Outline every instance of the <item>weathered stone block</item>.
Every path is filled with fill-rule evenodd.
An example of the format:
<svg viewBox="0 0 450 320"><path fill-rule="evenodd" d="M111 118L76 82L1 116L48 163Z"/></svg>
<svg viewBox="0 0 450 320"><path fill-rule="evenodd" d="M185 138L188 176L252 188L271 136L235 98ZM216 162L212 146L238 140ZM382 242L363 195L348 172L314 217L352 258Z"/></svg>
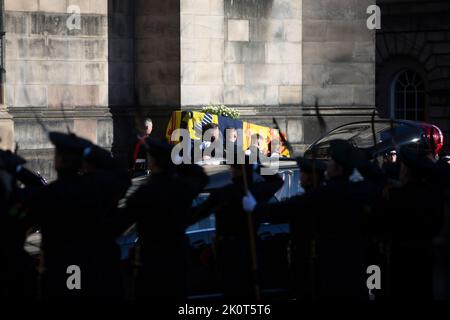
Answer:
<svg viewBox="0 0 450 320"><path fill-rule="evenodd" d="M261 42L250 42L246 43L242 42L225 42L225 62L234 63L265 63L265 44Z"/></svg>
<svg viewBox="0 0 450 320"><path fill-rule="evenodd" d="M302 56L304 64L325 64L331 62L349 62L353 61L354 47L354 42L303 42L303 52Z"/></svg>
<svg viewBox="0 0 450 320"><path fill-rule="evenodd" d="M81 137L90 141L94 143L97 143L97 120L95 119L74 119L74 133Z"/></svg>
<svg viewBox="0 0 450 320"><path fill-rule="evenodd" d="M272 7L270 13L270 17L281 19L298 18L302 18L302 0L273 0Z"/></svg>
<svg viewBox="0 0 450 320"><path fill-rule="evenodd" d="M218 85L223 84L223 70L224 66L223 63L195 63L195 79L196 83L201 84L214 84Z"/></svg>
<svg viewBox="0 0 450 320"><path fill-rule="evenodd" d="M228 20L228 41L242 41L246 42L249 41L249 21L247 20Z"/></svg>
<svg viewBox="0 0 450 320"><path fill-rule="evenodd" d="M15 120L15 140L18 141L20 146L22 150L54 149L54 147L50 141L48 137L48 133L35 121L26 121ZM43 119L45 125L49 131L63 132L67 134L67 127L71 130L73 130L73 121L61 121L62 119L51 121L46 121L46 119Z"/></svg>
<svg viewBox="0 0 450 320"><path fill-rule="evenodd" d="M366 11L361 9L357 4L358 0L303 0L303 18L306 19L329 20L351 20L359 18L364 17Z"/></svg>
<svg viewBox="0 0 450 320"><path fill-rule="evenodd" d="M195 38L212 38L219 39L224 38L224 18L220 16L195 16L194 21L194 34Z"/></svg>
<svg viewBox="0 0 450 320"><path fill-rule="evenodd" d="M152 1L146 0L135 0L135 11L137 15L146 15L161 16L168 15L176 13L180 11L180 0L161 0L157 1L153 0ZM128 2L134 2L129 0L128 0ZM96 0L91 0L94 1Z"/></svg>
<svg viewBox="0 0 450 320"><path fill-rule="evenodd" d="M180 75L180 69L179 64L176 64L160 61L149 63L141 63L137 71L137 79L138 83L142 84L163 85L165 84L170 85L175 85L179 83Z"/></svg>
<svg viewBox="0 0 450 320"><path fill-rule="evenodd" d="M76 30L67 32L70 35L77 35L79 34L85 36L108 36L108 16L97 16L81 15L81 31ZM128 33L124 33L127 35Z"/></svg>
<svg viewBox="0 0 450 320"><path fill-rule="evenodd" d="M21 59L27 58L38 59L45 59L47 56L47 52L45 42L45 40L41 38L35 39L26 38L18 39L18 54Z"/></svg>
<svg viewBox="0 0 450 320"><path fill-rule="evenodd" d="M180 89L179 85L140 85L139 88L139 100L143 106L176 106L180 104Z"/></svg>
<svg viewBox="0 0 450 320"><path fill-rule="evenodd" d="M109 88L109 84L98 84L98 105L104 107L108 107L110 106L109 101L109 93L110 89Z"/></svg>
<svg viewBox="0 0 450 320"><path fill-rule="evenodd" d="M240 19L257 18L268 17L270 16L274 0L260 0L256 1L240 0L224 0L224 10L226 18L235 19Z"/></svg>
<svg viewBox="0 0 450 320"><path fill-rule="evenodd" d="M245 85L245 65L243 64L225 64L224 75L224 83L227 85Z"/></svg>
<svg viewBox="0 0 450 320"><path fill-rule="evenodd" d="M140 38L148 38L156 36L160 37L164 37L173 38L180 37L180 18L179 14L171 16L137 16L136 21L136 35ZM125 36L130 34L130 30L132 30L133 21L126 17L125 21L130 28L131 29L127 30L125 30L118 35L124 37Z"/></svg>
<svg viewBox="0 0 450 320"><path fill-rule="evenodd" d="M104 59L108 58L109 61L133 61L133 40L125 38L125 39L108 39L108 45L110 48L109 55L105 47L106 41L104 40L98 40L103 43L95 45L102 49L98 50L105 50L99 53L94 53L93 51L89 51L89 56L93 57L97 54L97 58ZM140 47L141 41L138 41L137 44L138 48ZM157 51L156 49L152 51Z"/></svg>
<svg viewBox="0 0 450 320"><path fill-rule="evenodd" d="M112 106L129 106L133 105L134 101L134 86L126 83L122 84L114 84L108 83L109 90L108 95L109 104Z"/></svg>
<svg viewBox="0 0 450 320"><path fill-rule="evenodd" d="M279 103L279 87L277 86L265 86L265 98L264 96L265 105L278 105Z"/></svg>
<svg viewBox="0 0 450 320"><path fill-rule="evenodd" d="M373 67L371 64L355 63L334 63L336 64L322 65L304 65L303 73L304 75L303 79L305 84L320 85L324 87L329 85L344 84L371 84L375 82L375 72Z"/></svg>
<svg viewBox="0 0 450 320"><path fill-rule="evenodd" d="M375 43L373 42L356 42L353 54L354 62L376 63L376 52Z"/></svg>
<svg viewBox="0 0 450 320"><path fill-rule="evenodd" d="M6 83L11 84L15 84L24 83L26 82L25 77L25 63L18 61L7 61L5 65L6 70L5 75L5 77Z"/></svg>
<svg viewBox="0 0 450 320"><path fill-rule="evenodd" d="M37 11L38 9L38 0L5 0L4 6L6 11Z"/></svg>
<svg viewBox="0 0 450 320"><path fill-rule="evenodd" d="M303 20L302 23L302 29L303 33L302 37L304 43L310 41L317 42L321 42L325 41L327 33L327 25L325 21L317 20Z"/></svg>
<svg viewBox="0 0 450 320"><path fill-rule="evenodd" d="M84 40L83 49L84 47L83 58L89 60L106 60L108 57L108 48L107 41L103 39L96 39L94 40ZM113 40L108 40L111 41Z"/></svg>
<svg viewBox="0 0 450 320"><path fill-rule="evenodd" d="M15 97L14 106L19 107L43 107L47 106L47 89L45 86L29 85L15 85Z"/></svg>
<svg viewBox="0 0 450 320"><path fill-rule="evenodd" d="M155 36L137 40L136 46L137 56L137 60L141 62L166 61L180 61L180 53L182 49L185 54L182 54L183 58L187 57L193 60L194 52L190 50L194 49L193 45L193 41L191 39L183 41L184 48L180 49L180 40L176 38L167 38ZM128 61L132 61L131 57ZM155 50L156 47L159 50Z"/></svg>
<svg viewBox="0 0 450 320"><path fill-rule="evenodd" d="M252 19L250 22L250 41L283 41L285 36L285 31L283 23L283 20L267 19Z"/></svg>
<svg viewBox="0 0 450 320"><path fill-rule="evenodd" d="M181 13L186 13L200 15L208 15L210 12L210 1L208 0L181 0Z"/></svg>
<svg viewBox="0 0 450 320"><path fill-rule="evenodd" d="M368 29L366 25L366 20L361 20L341 21L326 21L326 34L325 41L337 41L341 42L350 41L370 41L374 36L374 31Z"/></svg>
<svg viewBox="0 0 450 320"><path fill-rule="evenodd" d="M302 90L301 86L280 86L279 89L279 103L282 104L300 104L302 101Z"/></svg>
<svg viewBox="0 0 450 320"><path fill-rule="evenodd" d="M67 8L68 8L67 4L65 0L39 0L39 11L48 12L67 12ZM102 0L98 1L101 2Z"/></svg>
<svg viewBox="0 0 450 320"><path fill-rule="evenodd" d="M80 68L79 63L73 62L49 61L34 61L31 63L27 63L26 68L26 82L29 84L79 84L81 79Z"/></svg>
<svg viewBox="0 0 450 320"><path fill-rule="evenodd" d="M49 58L57 60L80 60L85 50L84 45L85 42L81 40L73 40L63 39L65 40L57 39L48 39L47 53ZM41 40L44 41L44 39Z"/></svg>
<svg viewBox="0 0 450 320"><path fill-rule="evenodd" d="M5 38L5 59L9 61L18 59L19 52L18 47L18 40L17 38L6 35Z"/></svg>
<svg viewBox="0 0 450 320"><path fill-rule="evenodd" d="M287 121L287 134L289 138L289 141L293 143L303 143L304 141L304 128L301 119L292 119Z"/></svg>
<svg viewBox="0 0 450 320"><path fill-rule="evenodd" d="M302 21L300 20L286 20L282 23L284 23L284 39L290 42L301 42L302 40Z"/></svg>
<svg viewBox="0 0 450 320"><path fill-rule="evenodd" d="M194 29L195 31L194 24L194 15L190 14L181 14L180 21L180 25L181 37L184 39L190 39L194 38Z"/></svg>
<svg viewBox="0 0 450 320"><path fill-rule="evenodd" d="M181 83L184 84L195 84L195 63L189 63L185 62L181 64Z"/></svg>
<svg viewBox="0 0 450 320"><path fill-rule="evenodd" d="M266 43L266 63L302 63L302 44L292 43L280 42L278 43Z"/></svg>
<svg viewBox="0 0 450 320"><path fill-rule="evenodd" d="M210 50L210 61L213 62L223 62L224 60L224 40L222 39L211 39L210 42L211 47Z"/></svg>
<svg viewBox="0 0 450 320"><path fill-rule="evenodd" d="M79 7L81 11L82 14L86 14L90 13L90 2L93 0L67 0L67 6L69 6L74 5ZM63 11L66 12L67 10ZM99 0L102 1L104 0Z"/></svg>
<svg viewBox="0 0 450 320"><path fill-rule="evenodd" d="M316 98L318 98L319 105L324 106L349 106L353 104L353 90L351 86L345 85L339 85L323 87L321 86L317 86L303 85L303 104L312 106L315 105Z"/></svg>
<svg viewBox="0 0 450 320"><path fill-rule="evenodd" d="M109 120L98 120L97 125L97 141L100 146L105 147L110 147L113 145L114 137L114 129L113 120L107 119Z"/></svg>
<svg viewBox="0 0 450 320"><path fill-rule="evenodd" d="M373 85L368 85L364 86L354 86L353 89L353 101L354 105L363 106L374 106L375 102L375 86Z"/></svg>
<svg viewBox="0 0 450 320"><path fill-rule="evenodd" d="M210 0L210 15L216 15L223 16L224 14L224 0Z"/></svg>
<svg viewBox="0 0 450 320"><path fill-rule="evenodd" d="M26 34L28 29L29 22L28 19L28 15L24 13L13 12L9 12L7 11L4 15L5 22L4 23L5 32L8 34L8 33L17 34Z"/></svg>
<svg viewBox="0 0 450 320"><path fill-rule="evenodd" d="M4 102L7 107L12 107L14 106L15 94L14 89L14 85L11 85L7 84L9 85L4 85L5 102L4 100Z"/></svg>
<svg viewBox="0 0 450 320"><path fill-rule="evenodd" d="M184 106L196 106L212 104L220 104L224 103L223 92L223 86L215 86L193 85L186 85L181 87L181 104Z"/></svg>
<svg viewBox="0 0 450 320"><path fill-rule="evenodd" d="M108 67L106 63L100 62L89 62L85 63L81 63L81 76L82 82L87 84L98 83L104 83L108 81Z"/></svg>
<svg viewBox="0 0 450 320"><path fill-rule="evenodd" d="M49 108L74 107L79 107L100 106L99 91L99 87L96 85L49 85L48 88L48 104Z"/></svg>
<svg viewBox="0 0 450 320"><path fill-rule="evenodd" d="M302 84L302 66L299 64L247 64L245 68L246 84L253 84L276 85L298 85Z"/></svg>
<svg viewBox="0 0 450 320"><path fill-rule="evenodd" d="M182 61L188 61L193 62L197 61L199 62L201 61L206 62L210 60L211 43L209 39L185 39L187 40L182 39L181 46L181 57Z"/></svg>
<svg viewBox="0 0 450 320"><path fill-rule="evenodd" d="M140 28L144 26L143 23L147 17L137 16L134 22L131 16L127 15L119 14L113 14L108 16L108 35L109 39L116 38L124 38L132 36L133 28L133 24L136 23L137 29L136 27L136 32L140 37L144 37L144 33L140 33Z"/></svg>
<svg viewBox="0 0 450 320"><path fill-rule="evenodd" d="M0 135L2 138L0 141L0 147L4 150L13 150L14 146L14 123L11 117L8 113L4 111L0 111Z"/></svg>
<svg viewBox="0 0 450 320"><path fill-rule="evenodd" d="M261 85L257 86L225 86L224 93L224 103L228 105L264 105L265 90L265 86Z"/></svg>
<svg viewBox="0 0 450 320"><path fill-rule="evenodd" d="M107 15L108 11L108 0L91 0L90 3L90 12L88 13L103 15ZM168 3L171 1L167 0L166 3Z"/></svg>

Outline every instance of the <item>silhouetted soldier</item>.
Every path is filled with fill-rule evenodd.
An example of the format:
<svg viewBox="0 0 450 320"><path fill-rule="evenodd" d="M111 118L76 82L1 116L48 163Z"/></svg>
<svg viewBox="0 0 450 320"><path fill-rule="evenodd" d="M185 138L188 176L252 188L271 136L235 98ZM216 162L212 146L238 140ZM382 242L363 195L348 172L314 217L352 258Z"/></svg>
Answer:
<svg viewBox="0 0 450 320"><path fill-rule="evenodd" d="M331 141L330 150L331 158L328 162L326 174L328 180L326 185L301 196L291 198L283 202L275 204L257 204L251 195L244 198L243 205L246 211L254 211L255 216L265 216L272 220L280 216L290 219L292 225L296 226L293 231L298 236L297 243L305 240L299 235L303 233L312 238L307 242L311 245L310 254L312 261L311 271L304 279L312 278L311 292L307 289L301 291L300 296L324 299L363 299L367 294L365 287L365 275L362 237L361 222L362 205L353 198L354 187L349 178L355 168L361 164L361 155L347 142L341 140Z"/></svg>
<svg viewBox="0 0 450 320"><path fill-rule="evenodd" d="M259 202L263 203L271 199L283 184L282 179L277 175L258 176L255 172L252 164L241 165L236 163L231 165L232 183L213 192L205 202L195 209L192 221L194 223L215 213L218 260L221 270L221 277L224 295L226 299L253 299L255 295L254 281L255 277L252 270L252 254L250 244L248 215L242 208L242 199L245 194L245 188L244 177L246 177L249 188ZM260 221L256 218L253 222L254 228L253 232L257 232ZM244 162L249 163L248 156ZM257 176L260 181L255 181Z"/></svg>
<svg viewBox="0 0 450 320"><path fill-rule="evenodd" d="M121 280L120 257L120 249L115 240L120 236L120 230L117 225L117 212L118 202L125 197L127 191L131 184L126 168L121 168L112 156L110 152L98 146L94 145L85 149L83 153L84 157L82 168L84 182L96 197L96 207L94 208L99 229L98 241L92 244L97 247L96 265L97 277L97 286L101 288L101 292L105 292L104 298L119 298L123 296L123 289Z"/></svg>
<svg viewBox="0 0 450 320"><path fill-rule="evenodd" d="M0 175L1 179L0 188L0 194L1 198L0 203L0 253L0 297L11 299L28 299L36 297L37 289L36 285L37 279L37 274L35 261L24 249L25 235L27 228L26 224L24 220L25 214L23 206L23 201L27 194L35 188L41 187L44 183L42 178L23 167L25 160L9 151L0 150ZM23 186L19 189L19 183Z"/></svg>
<svg viewBox="0 0 450 320"><path fill-rule="evenodd" d="M185 232L187 225L187 216L193 200L204 187L208 180L202 168L195 165L188 165L175 168L171 159L171 146L164 142L149 138L145 142L149 155L149 166L151 174L146 183L130 196L123 213L125 226L137 221L137 229L139 237L138 263L139 263L135 284L136 290L135 294L137 299L183 301L187 294L186 277L188 241Z"/></svg>
<svg viewBox="0 0 450 320"><path fill-rule="evenodd" d="M290 224L291 241L290 242L290 263L293 279L293 288L298 298L303 299L307 296L311 283L311 241L313 237L311 233L311 225L304 225L297 219L286 219ZM315 160L304 158L296 159L300 169L300 184L306 195L323 186L324 180L324 175L326 168L326 163L319 160ZM274 218L281 219L282 215Z"/></svg>
<svg viewBox="0 0 450 320"><path fill-rule="evenodd" d="M57 180L33 194L28 203L30 211L28 217L31 224L39 226L42 234L43 271L41 284L43 299L117 298L118 291L103 287L106 281L101 274L113 273L114 266L106 266L101 250L110 251L102 245L107 246L111 243L106 240L110 232L105 224L107 214L113 205L113 198L103 203L104 199L110 197L111 193L106 188L102 190L103 181L93 175L81 176L80 171L83 164L84 152L93 146L91 142L80 138L72 134L52 133L48 136L55 147L55 166L58 176ZM72 265L80 268L81 290L69 288L68 284L69 272Z"/></svg>
<svg viewBox="0 0 450 320"><path fill-rule="evenodd" d="M419 149L415 146L404 146L400 151L400 158L401 164L400 179L402 186L398 188L392 188L387 195L388 199L386 217L389 229L390 249L390 297L397 299L417 300L432 299L432 240L441 229L444 197L442 185L437 181L441 179L446 180L442 175L446 172L439 173L439 167L427 155L427 151Z"/></svg>

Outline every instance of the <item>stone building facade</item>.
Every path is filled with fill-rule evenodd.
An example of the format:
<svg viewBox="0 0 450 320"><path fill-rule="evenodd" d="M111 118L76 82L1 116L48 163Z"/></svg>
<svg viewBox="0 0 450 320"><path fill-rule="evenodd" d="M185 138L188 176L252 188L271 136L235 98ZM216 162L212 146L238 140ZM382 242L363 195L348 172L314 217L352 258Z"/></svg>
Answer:
<svg viewBox="0 0 450 320"><path fill-rule="evenodd" d="M31 160L30 165L51 176L51 146L46 138L44 127L53 130L71 130L113 150L118 158L126 159L136 120L147 114L154 119L156 134L162 136L171 111L182 109L196 109L208 104L222 104L239 108L244 119L270 126L275 116L292 143L300 150L320 136L315 110L316 102L329 130L351 120L369 119L375 104L375 32L366 28L367 8L375 0L4 0L2 25L5 32L4 41L3 106L0 112L0 131L3 147L12 147L15 142L19 144L19 152ZM66 23L72 14L67 10L72 4L80 7L80 29L70 30Z"/></svg>
<svg viewBox="0 0 450 320"><path fill-rule="evenodd" d="M445 0L402 1L398 0L378 0L382 15L382 28L377 31L376 51L377 85L376 103L381 116L427 121L440 127L444 134L445 151L450 153L450 18L450 2Z"/></svg>
<svg viewBox="0 0 450 320"><path fill-rule="evenodd" d="M4 106L2 113L2 143L4 147L12 147L14 143L19 148L19 152L29 160L32 167L38 169L46 175L51 177L52 167L52 146L48 140L45 130L57 130L64 131L68 129L104 146L110 146L112 134L111 117L108 107L109 78L108 73L108 0L85 1L69 0L3 0L4 59L4 72L3 76ZM81 9L80 29L70 30L67 26L67 21L71 15L67 10L70 5L76 5Z"/></svg>

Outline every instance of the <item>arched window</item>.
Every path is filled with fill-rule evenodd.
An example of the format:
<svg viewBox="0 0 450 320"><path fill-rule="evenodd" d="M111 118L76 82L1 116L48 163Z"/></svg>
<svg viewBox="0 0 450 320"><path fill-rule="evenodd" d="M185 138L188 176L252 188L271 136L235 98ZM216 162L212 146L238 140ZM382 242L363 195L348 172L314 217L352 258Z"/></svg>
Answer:
<svg viewBox="0 0 450 320"><path fill-rule="evenodd" d="M398 73L394 78L391 85L391 118L400 119L421 121L425 120L425 84L423 78L415 70L407 69L409 70L404 70Z"/></svg>

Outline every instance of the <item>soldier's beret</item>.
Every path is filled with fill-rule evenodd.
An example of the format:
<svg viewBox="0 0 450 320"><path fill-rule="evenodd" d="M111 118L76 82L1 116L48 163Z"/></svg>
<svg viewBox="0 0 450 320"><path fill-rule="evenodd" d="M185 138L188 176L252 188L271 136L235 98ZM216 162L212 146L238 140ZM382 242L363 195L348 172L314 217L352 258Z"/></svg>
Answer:
<svg viewBox="0 0 450 320"><path fill-rule="evenodd" d="M330 142L330 154L331 158L335 160L339 164L342 166L350 169L357 168L365 163L367 159L365 157L362 151L352 145L349 141L343 140L334 140Z"/></svg>
<svg viewBox="0 0 450 320"><path fill-rule="evenodd" d="M325 172L327 168L327 166L325 162L317 159L311 159L303 157L298 157L296 160L299 167L302 171L307 172L313 172L314 168L317 172Z"/></svg>
<svg viewBox="0 0 450 320"><path fill-rule="evenodd" d="M25 159L15 154L8 150L7 151L3 150L0 150L0 159L2 167L6 170L10 172L14 172L17 168L17 167L22 165L26 163Z"/></svg>
<svg viewBox="0 0 450 320"><path fill-rule="evenodd" d="M427 157L427 151L410 145L407 145L400 148L399 157L403 164L410 168L424 173L431 172L437 168L435 164L431 159Z"/></svg>
<svg viewBox="0 0 450 320"><path fill-rule="evenodd" d="M48 134L50 141L60 150L64 151L79 152L83 152L87 148L93 145L90 141L79 137L72 133L68 134L56 132L52 132Z"/></svg>
<svg viewBox="0 0 450 320"><path fill-rule="evenodd" d="M83 152L84 157L86 162L91 164L99 168L102 168L109 169L114 167L114 160L111 154L111 152L101 147L96 145L92 145L92 146L85 148Z"/></svg>

